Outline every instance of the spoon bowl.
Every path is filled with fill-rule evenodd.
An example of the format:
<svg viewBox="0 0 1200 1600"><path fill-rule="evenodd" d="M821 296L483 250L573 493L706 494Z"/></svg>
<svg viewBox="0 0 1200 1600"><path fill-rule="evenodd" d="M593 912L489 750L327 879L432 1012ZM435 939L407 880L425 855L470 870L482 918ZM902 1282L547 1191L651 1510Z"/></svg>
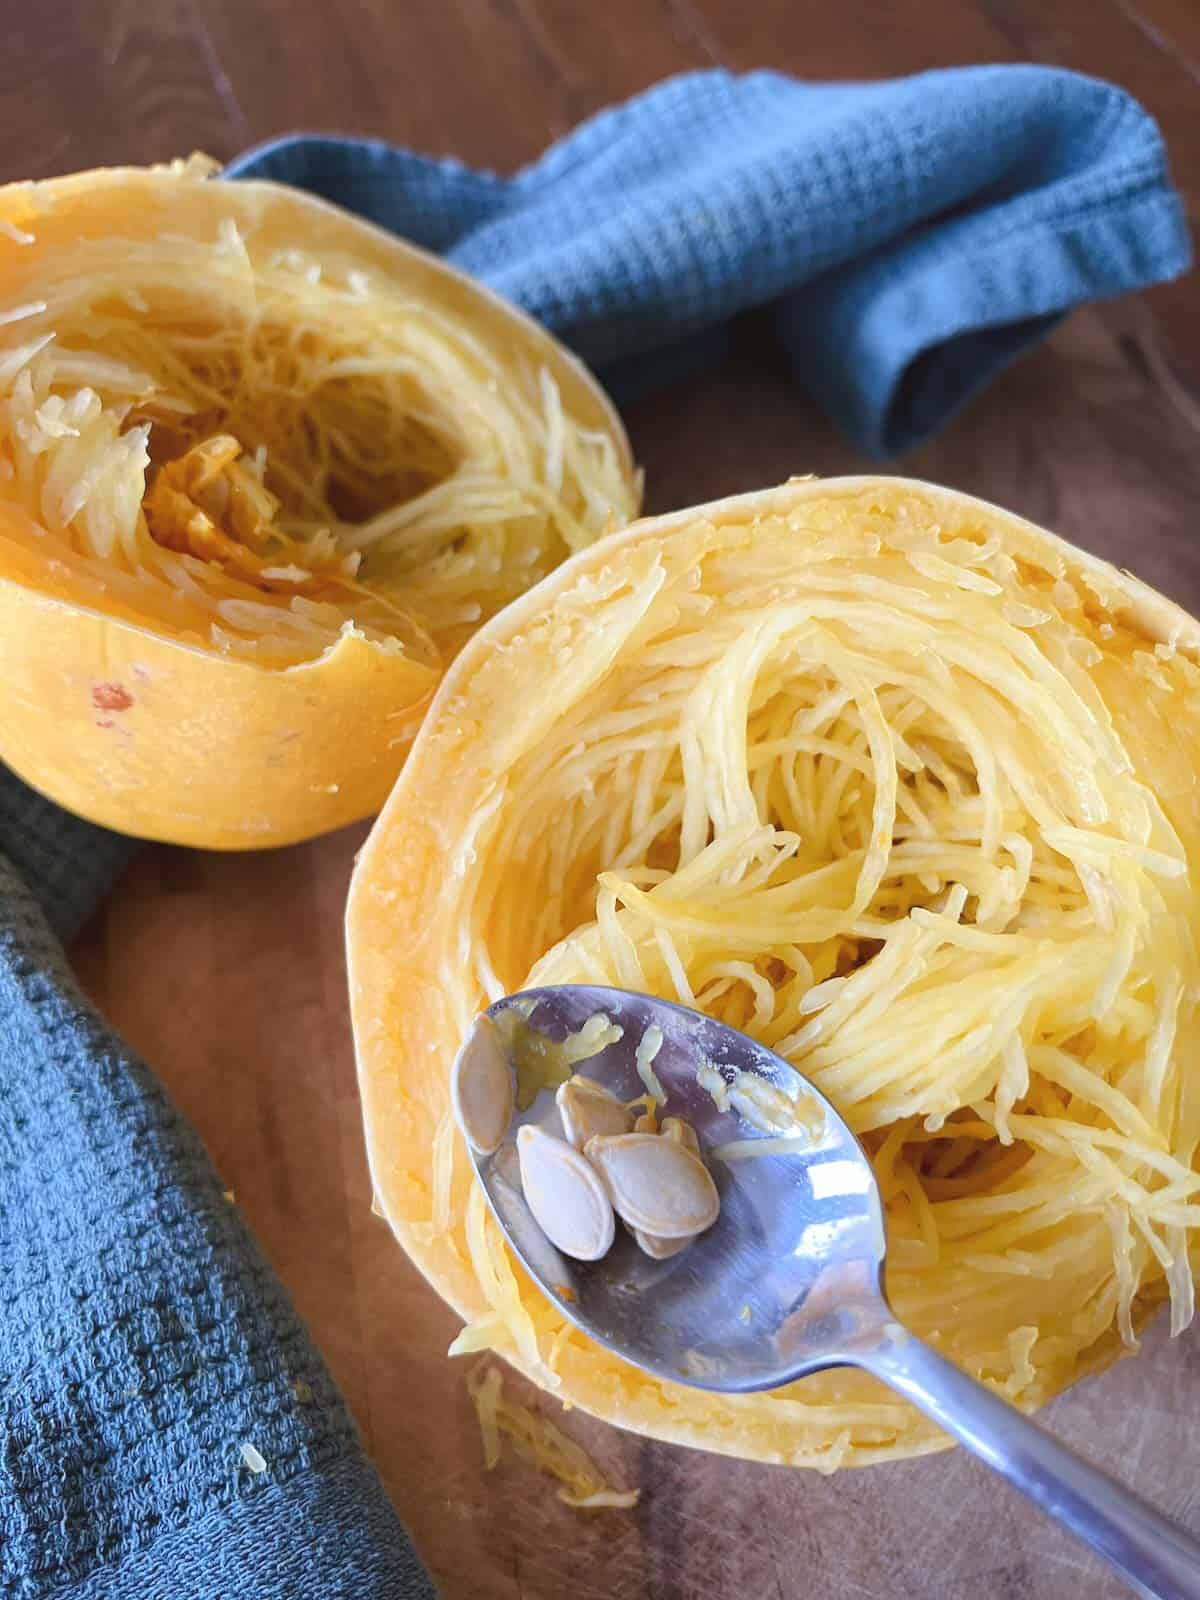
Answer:
<svg viewBox="0 0 1200 1600"><path fill-rule="evenodd" d="M634 1059L639 1040L652 1024L663 1034L652 1068L666 1096L658 1115L679 1117L692 1125L722 1201L718 1221L682 1252L662 1262L649 1258L624 1229L600 1262L578 1262L556 1250L535 1222L522 1195L510 1144L520 1126L531 1125L564 1137L553 1091L544 1087L513 1117L509 1139L492 1155L471 1154L490 1204L525 1267L564 1314L598 1343L660 1377L712 1390L739 1392L776 1388L807 1371L834 1364L830 1356L873 1336L885 1311L878 1286L886 1241L878 1189L866 1153L831 1104L784 1060L749 1037L693 1010L631 992L591 986L533 989L500 1000L484 1015L494 1023L515 1012L514 1049L535 1035L559 1042L601 1012L622 1027L622 1037L576 1068L625 1102L647 1091ZM700 1060L732 1074L747 1071L784 1091L814 1128L811 1143L785 1153L747 1154L724 1160L712 1154L733 1143L751 1145L777 1138L720 1106L696 1078Z"/></svg>

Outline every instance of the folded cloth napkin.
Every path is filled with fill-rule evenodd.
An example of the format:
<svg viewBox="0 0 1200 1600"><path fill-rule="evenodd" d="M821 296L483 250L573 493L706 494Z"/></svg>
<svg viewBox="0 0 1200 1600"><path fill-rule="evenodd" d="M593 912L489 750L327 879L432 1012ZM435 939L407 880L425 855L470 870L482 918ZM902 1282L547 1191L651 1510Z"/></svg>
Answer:
<svg viewBox="0 0 1200 1600"><path fill-rule="evenodd" d="M713 355L712 332L741 310L768 305L798 377L853 439L873 454L890 454L916 443L1073 306L1177 275L1190 263L1189 237L1156 124L1127 93L1100 81L1041 67L998 66L950 70L874 84L805 84L768 71L737 78L719 70L676 78L588 122L510 180L370 141L296 136L261 147L231 164L230 174L268 177L316 191L441 254L524 306L599 369L617 395Z"/></svg>
<svg viewBox="0 0 1200 1600"><path fill-rule="evenodd" d="M1115 88L1040 69L991 68L934 74L897 84L805 86L766 72L738 80L717 72L676 80L594 120L511 181L358 140L288 139L233 163L232 174L267 175L314 189L452 258L524 304L608 372L663 371L698 349L686 343L745 307L775 304L780 332L806 382L851 433L876 450L916 439L1072 304L1181 271L1189 249L1154 123ZM408 1600L432 1594L323 1366L197 1142L147 1070L92 1013L71 980L62 949L127 856L131 844L67 816L0 771L0 1593L28 1600L223 1600L236 1595Z"/></svg>

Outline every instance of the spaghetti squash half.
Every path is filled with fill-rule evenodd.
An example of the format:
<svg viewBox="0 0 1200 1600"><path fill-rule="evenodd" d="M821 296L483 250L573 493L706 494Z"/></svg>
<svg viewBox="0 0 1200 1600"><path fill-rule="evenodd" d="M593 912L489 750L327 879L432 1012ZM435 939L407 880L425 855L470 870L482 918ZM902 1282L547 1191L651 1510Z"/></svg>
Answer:
<svg viewBox="0 0 1200 1600"><path fill-rule="evenodd" d="M571 553L636 514L638 489L623 431L601 391L573 358L523 315L432 258L317 199L275 184L212 182L212 164L196 159L164 168L101 171L0 189L0 675L5 683L0 759L67 808L125 832L208 847L274 845L305 837L373 812L385 797L442 671L474 629Z"/></svg>
<svg viewBox="0 0 1200 1600"><path fill-rule="evenodd" d="M531 1284L500 1241L450 1117L446 1076L475 1011L508 990L567 980L621 985L692 1004L760 1038L818 1083L867 1145L887 1203L890 1294L900 1320L1026 1410L1134 1345L1139 1324L1166 1300L1176 1330L1193 1316L1193 1249L1200 1223L1197 928L1200 921L1200 625L1140 583L1016 517L966 496L899 479L862 478L791 485L641 523L577 557L482 631L454 666L358 865L347 916L353 1013L370 1156L379 1202L412 1259L468 1322L458 1348L492 1347L563 1399L628 1428L707 1449L822 1468L899 1458L946 1444L932 1424L863 1374L834 1370L769 1394L711 1395L659 1382L590 1343Z"/></svg>

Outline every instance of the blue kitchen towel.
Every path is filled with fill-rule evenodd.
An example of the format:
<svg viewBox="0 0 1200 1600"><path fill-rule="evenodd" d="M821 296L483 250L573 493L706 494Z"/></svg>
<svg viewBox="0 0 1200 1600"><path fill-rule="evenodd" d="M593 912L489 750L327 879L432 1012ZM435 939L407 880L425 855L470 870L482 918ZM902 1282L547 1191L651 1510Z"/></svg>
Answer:
<svg viewBox="0 0 1200 1600"><path fill-rule="evenodd" d="M195 1136L149 1072L91 1010L73 982L62 949L132 852L131 842L70 817L0 769L0 1596L33 1600L433 1600L434 1591L363 1451L328 1372Z"/></svg>
<svg viewBox="0 0 1200 1600"><path fill-rule="evenodd" d="M373 141L296 135L257 149L230 165L232 175L267 177L313 190L440 254L522 305L600 370L618 396L712 353L712 334L739 311L768 305L798 377L853 439L875 455L901 451L927 435L994 374L1074 306L1178 275L1190 262L1189 236L1157 126L1136 101L1109 83L1041 67L989 65L872 84L809 84L765 71L739 77L717 71L678 77L587 123L513 178L498 177Z"/></svg>
<svg viewBox="0 0 1200 1600"><path fill-rule="evenodd" d="M676 80L594 120L510 181L365 141L283 140L232 165L233 175L268 175L314 189L452 258L525 305L623 384L679 368L738 310L770 304L801 377L851 434L876 451L900 447L923 434L1070 305L1175 274L1188 263L1188 243L1154 123L1122 92L1087 79L1031 68L977 68L888 84L809 86L764 72L738 79L717 72ZM32 1600L418 1599L432 1594L323 1365L200 1147L149 1072L95 1016L74 986L62 950L130 852L129 842L70 818L0 770L0 1594Z"/></svg>

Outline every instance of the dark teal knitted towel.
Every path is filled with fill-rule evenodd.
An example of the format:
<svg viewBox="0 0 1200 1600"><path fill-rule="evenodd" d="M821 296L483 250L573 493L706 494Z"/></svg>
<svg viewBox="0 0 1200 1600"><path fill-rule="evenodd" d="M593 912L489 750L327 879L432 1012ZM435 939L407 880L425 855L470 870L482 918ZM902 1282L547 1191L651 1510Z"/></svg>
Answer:
<svg viewBox="0 0 1200 1600"><path fill-rule="evenodd" d="M130 853L130 843L69 817L0 772L0 931L0 1594L34 1598L64 1594L83 1600L280 1600L284 1597L426 1600L434 1594L361 1447L328 1372L190 1128L176 1114L151 1074L98 1019L76 989L58 938L73 935Z"/></svg>

